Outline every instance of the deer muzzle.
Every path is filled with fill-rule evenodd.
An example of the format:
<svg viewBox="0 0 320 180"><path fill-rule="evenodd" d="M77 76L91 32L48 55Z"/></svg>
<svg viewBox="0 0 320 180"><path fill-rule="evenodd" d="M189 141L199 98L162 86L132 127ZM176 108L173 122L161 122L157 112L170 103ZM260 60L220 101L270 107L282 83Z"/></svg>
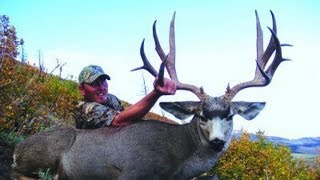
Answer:
<svg viewBox="0 0 320 180"><path fill-rule="evenodd" d="M209 142L209 143L211 147L212 147L214 151L218 152L222 151L222 150L224 146L226 141L221 140L217 138L214 139Z"/></svg>

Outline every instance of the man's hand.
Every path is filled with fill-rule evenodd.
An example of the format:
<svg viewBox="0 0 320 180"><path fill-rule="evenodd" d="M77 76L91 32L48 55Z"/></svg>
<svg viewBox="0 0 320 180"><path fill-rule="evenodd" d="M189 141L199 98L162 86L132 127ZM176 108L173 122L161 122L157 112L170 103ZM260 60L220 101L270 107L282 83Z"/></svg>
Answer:
<svg viewBox="0 0 320 180"><path fill-rule="evenodd" d="M165 78L164 77L163 81L164 79L163 86L159 85L162 83L160 83L158 78L157 76L154 82L154 90L161 95L174 95L176 91L176 83L173 81L169 79Z"/></svg>

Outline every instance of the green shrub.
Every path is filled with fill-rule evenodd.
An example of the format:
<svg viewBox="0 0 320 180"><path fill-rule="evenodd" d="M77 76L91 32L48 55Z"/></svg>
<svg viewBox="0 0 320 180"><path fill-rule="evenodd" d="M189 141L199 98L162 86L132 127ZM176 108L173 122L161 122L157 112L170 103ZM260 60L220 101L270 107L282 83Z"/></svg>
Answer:
<svg viewBox="0 0 320 180"><path fill-rule="evenodd" d="M5 142L12 146L13 146L18 143L24 140L26 138L23 136L18 135L13 131L11 131L7 132L0 128L0 142Z"/></svg>
<svg viewBox="0 0 320 180"><path fill-rule="evenodd" d="M40 170L38 173L38 177L39 175L40 180L53 180L54 178L50 169L46 169L48 170Z"/></svg>

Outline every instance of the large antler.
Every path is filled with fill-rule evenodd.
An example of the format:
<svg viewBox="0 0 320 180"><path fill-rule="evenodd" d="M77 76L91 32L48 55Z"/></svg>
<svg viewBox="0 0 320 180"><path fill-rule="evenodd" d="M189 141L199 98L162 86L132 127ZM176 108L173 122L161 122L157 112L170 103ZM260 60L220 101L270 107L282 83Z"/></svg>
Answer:
<svg viewBox="0 0 320 180"><path fill-rule="evenodd" d="M270 10L272 17L273 25L273 29L268 27L271 33L271 38L267 47L263 53L263 34L261 28L259 17L256 10L255 12L256 16L257 39L257 55L255 75L253 80L237 84L237 85L231 88L228 86L225 95L227 99L232 100L237 93L243 89L251 87L262 87L266 86L270 83L275 72L280 63L290 59L285 59L282 57L281 46L292 46L288 44L280 44L279 40L277 37L277 29L274 14ZM266 65L272 55L275 50L274 58L269 67L265 70Z"/></svg>
<svg viewBox="0 0 320 180"><path fill-rule="evenodd" d="M179 90L186 90L191 92L195 94L200 100L204 100L206 96L202 88L199 88L193 85L181 83L178 79L175 66L175 33L174 29L175 13L174 13L170 24L169 41L170 50L167 56L165 54L159 42L156 30L156 21L154 22L153 27L153 35L155 43L155 48L159 56L162 61L162 63L160 67L159 74L159 76L157 72L150 63L145 54L144 49L144 39L142 42L140 49L140 54L143 61L143 66L133 69L132 71L143 69L147 70L150 73L154 76L158 76L159 79L163 79L164 73L164 66L165 66L171 79L176 83L178 91Z"/></svg>

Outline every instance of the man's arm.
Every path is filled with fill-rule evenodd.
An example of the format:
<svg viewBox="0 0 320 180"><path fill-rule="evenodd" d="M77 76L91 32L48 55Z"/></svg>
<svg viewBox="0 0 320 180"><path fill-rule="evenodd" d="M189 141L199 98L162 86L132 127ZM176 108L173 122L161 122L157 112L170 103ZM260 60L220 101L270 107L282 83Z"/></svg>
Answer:
<svg viewBox="0 0 320 180"><path fill-rule="evenodd" d="M146 115L162 95L174 95L176 91L176 86L175 82L165 78L164 81L164 85L160 86L159 82L157 77L154 83L154 90L152 91L142 99L135 104L131 106L125 110L116 115L112 123L113 126L125 126L131 124L135 121L140 119Z"/></svg>

